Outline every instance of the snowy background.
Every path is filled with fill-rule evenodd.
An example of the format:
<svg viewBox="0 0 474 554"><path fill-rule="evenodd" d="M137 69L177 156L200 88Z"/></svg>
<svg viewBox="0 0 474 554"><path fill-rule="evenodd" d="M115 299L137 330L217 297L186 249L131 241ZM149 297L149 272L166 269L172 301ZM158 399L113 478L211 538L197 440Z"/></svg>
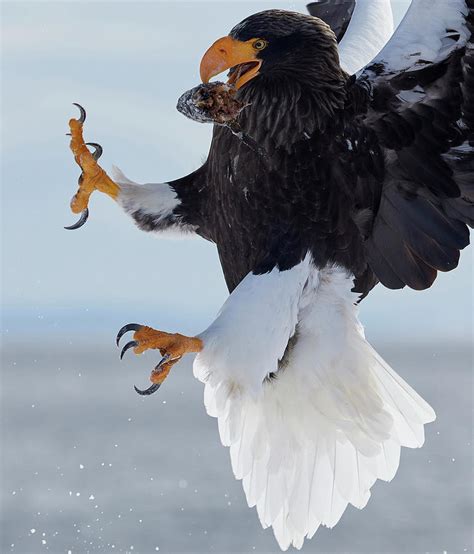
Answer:
<svg viewBox="0 0 474 554"><path fill-rule="evenodd" d="M144 386L157 357L153 353L119 362L113 338L122 325L133 320L171 331L196 334L209 324L227 295L214 246L199 240L158 240L137 230L108 198L93 196L90 220L80 231L66 232L61 227L76 220L68 208L79 174L68 149L67 121L77 113L71 102L81 102L88 111L86 138L104 145L103 167L116 163L135 181L167 181L196 169L207 153L211 128L187 120L174 109L179 94L197 84L199 60L209 45L247 15L272 6L304 11L304 2L213 2L106 2L2 2L2 14L2 299L1 552L54 552L278 552L271 531L261 530L255 511L247 509L241 485L233 480L227 451L219 445L216 422L204 414L201 385L192 378L190 360L181 363L158 395L143 400L134 393L132 385ZM323 529L303 549L307 552L471 552L472 490L471 485L472 341L472 250L464 252L458 271L440 276L432 289L423 293L377 290L363 303L362 314L369 338L390 363L435 407L439 420L427 428L427 444L421 451L405 451L399 473L392 484L378 483L365 511L348 510L334 531ZM409 2L393 0L395 19L399 21Z"/></svg>

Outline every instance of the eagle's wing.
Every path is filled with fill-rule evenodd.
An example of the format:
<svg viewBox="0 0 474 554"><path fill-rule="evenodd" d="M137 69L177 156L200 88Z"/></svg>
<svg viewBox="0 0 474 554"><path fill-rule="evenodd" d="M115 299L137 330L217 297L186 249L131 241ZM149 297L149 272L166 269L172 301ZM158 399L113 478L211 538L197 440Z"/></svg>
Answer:
<svg viewBox="0 0 474 554"><path fill-rule="evenodd" d="M353 86L354 104L358 95L365 98L360 104L358 133L355 140L348 140L349 147L360 160L366 155L366 163L359 169L360 183L364 182L364 173L370 173L375 149L382 153L385 165L385 176L379 189L360 193L373 195L373 217L366 231L365 250L369 266L381 283L393 290L407 285L417 290L430 287L439 271L449 271L457 266L460 251L470 242L468 226L474 224L474 47L472 37L474 18L474 0L413 0L411 7L396 33L379 55L359 75Z"/></svg>
<svg viewBox="0 0 474 554"><path fill-rule="evenodd" d="M335 34L338 42L341 41L345 34L352 18L356 4L356 0L317 0L307 5L308 12L313 16L320 18L324 21L331 27Z"/></svg>
<svg viewBox="0 0 474 554"><path fill-rule="evenodd" d="M310 14L323 20L332 28L336 35L339 46L340 63L344 70L351 74L362 68L382 49L393 33L393 18L390 0L376 0L378 2L349 0L320 0L308 4L307 8Z"/></svg>

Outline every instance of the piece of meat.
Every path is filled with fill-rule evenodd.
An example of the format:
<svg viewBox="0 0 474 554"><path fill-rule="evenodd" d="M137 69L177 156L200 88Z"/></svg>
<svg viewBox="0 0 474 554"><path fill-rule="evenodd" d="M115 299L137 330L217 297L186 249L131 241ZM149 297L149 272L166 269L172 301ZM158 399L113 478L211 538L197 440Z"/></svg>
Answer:
<svg viewBox="0 0 474 554"><path fill-rule="evenodd" d="M178 111L187 117L193 120L204 123L216 123L222 125L228 125L234 122L245 105L236 98L237 89L233 86L220 82L212 82L214 83L201 84L186 92L179 99L177 105Z"/></svg>
<svg viewBox="0 0 474 554"><path fill-rule="evenodd" d="M220 82L214 82L205 84L203 83L184 93L178 100L177 107L178 111L187 117L195 121L203 123L211 123L221 125L228 127L237 138L250 149L256 152L264 163L268 164L268 156L264 149L257 144L255 140L243 131L237 119L240 112L249 104L244 104L236 98L237 89L232 85Z"/></svg>

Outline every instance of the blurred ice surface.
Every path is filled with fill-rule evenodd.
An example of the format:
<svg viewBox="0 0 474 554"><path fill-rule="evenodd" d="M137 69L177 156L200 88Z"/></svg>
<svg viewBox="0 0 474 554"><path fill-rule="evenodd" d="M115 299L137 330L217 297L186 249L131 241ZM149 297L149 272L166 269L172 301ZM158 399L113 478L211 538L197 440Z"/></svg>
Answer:
<svg viewBox="0 0 474 554"><path fill-rule="evenodd" d="M62 340L37 343L9 338L5 343L2 385L2 553L75 552L165 552L278 552L271 530L262 531L255 510L247 508L241 484L233 479L227 450L220 445L215 420L206 416L202 401L202 385L192 377L190 361L179 364L158 394L144 399L133 393L132 384L145 385L157 356L150 352L140 357L129 356L121 363L112 340L83 345ZM432 345L377 347L381 353L435 408L439 419L427 428L426 447L417 451L404 449L399 473L391 484L376 482L368 506L362 512L350 507L334 530L321 529L304 547L305 552L472 552L472 460L471 431L472 353L468 345L440 344Z"/></svg>

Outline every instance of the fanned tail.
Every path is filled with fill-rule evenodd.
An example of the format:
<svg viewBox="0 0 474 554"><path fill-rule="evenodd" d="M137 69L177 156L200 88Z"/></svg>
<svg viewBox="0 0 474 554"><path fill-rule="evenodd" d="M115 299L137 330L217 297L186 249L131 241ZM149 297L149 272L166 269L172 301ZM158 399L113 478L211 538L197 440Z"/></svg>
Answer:
<svg viewBox="0 0 474 554"><path fill-rule="evenodd" d="M221 440L230 450L233 470L237 479L241 478L249 506L256 506L263 528L272 526L280 547L285 550L291 545L301 549L305 537L311 538L321 524L330 527L336 525L349 503L360 509L367 504L372 486L378 478L390 482L398 469L401 446L420 447L424 441L424 424L436 419L433 410L415 391L388 366L366 340L357 316L356 295L351 292L352 280L342 271L330 270L318 277L317 282L307 286L301 303L296 334L280 365L277 375L264 381L260 396L251 395L242 383L236 383L231 380L215 382L198 356L195 363L195 375L205 382L205 403L208 413L218 419Z"/></svg>

